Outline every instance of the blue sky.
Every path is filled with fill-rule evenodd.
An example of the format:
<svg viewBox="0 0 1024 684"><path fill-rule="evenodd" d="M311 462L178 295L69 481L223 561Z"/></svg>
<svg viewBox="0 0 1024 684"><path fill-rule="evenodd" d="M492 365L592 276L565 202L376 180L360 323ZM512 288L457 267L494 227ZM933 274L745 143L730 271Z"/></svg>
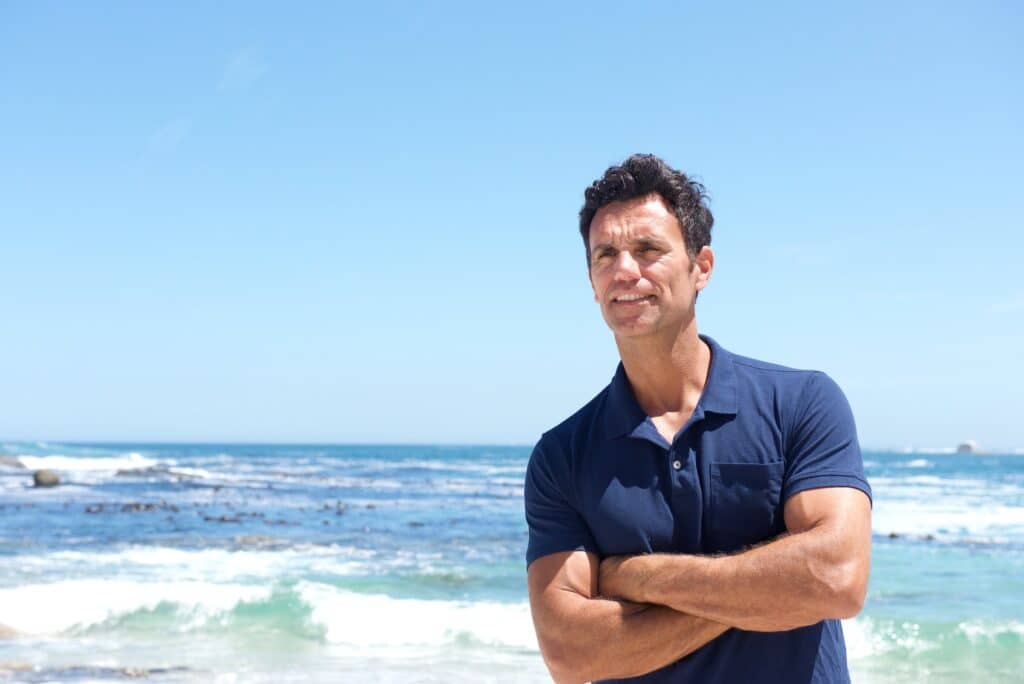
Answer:
<svg viewBox="0 0 1024 684"><path fill-rule="evenodd" d="M700 329L737 353L829 372L846 389L865 447L946 446L970 438L994 449L1024 447L1024 243L1022 41L1024 14L1017 3L863 3L837 8L815 3L557 3L552 4L406 3L280 5L245 3L0 3L0 312L0 439L530 443L601 389L613 373L617 352L589 292L575 221L584 186L633 151L653 152L706 182L712 198L716 271L697 308Z"/></svg>

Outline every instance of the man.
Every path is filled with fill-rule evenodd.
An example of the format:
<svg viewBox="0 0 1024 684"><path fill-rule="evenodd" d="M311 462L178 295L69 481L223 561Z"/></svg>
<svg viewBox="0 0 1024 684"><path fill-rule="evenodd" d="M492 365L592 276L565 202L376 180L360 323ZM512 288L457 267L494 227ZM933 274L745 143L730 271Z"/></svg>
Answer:
<svg viewBox="0 0 1024 684"><path fill-rule="evenodd" d="M851 411L839 387L822 373L795 370L734 355L697 331L694 304L712 274L715 257L709 245L712 222L702 187L652 155L634 155L588 187L579 219L594 296L615 339L622 360L611 383L577 413L542 436L531 457L525 481L526 516L529 525L528 582L533 618L542 653L555 682L636 679L645 682L849 682L840 618L858 614L866 592L870 551L870 489L865 479Z"/></svg>

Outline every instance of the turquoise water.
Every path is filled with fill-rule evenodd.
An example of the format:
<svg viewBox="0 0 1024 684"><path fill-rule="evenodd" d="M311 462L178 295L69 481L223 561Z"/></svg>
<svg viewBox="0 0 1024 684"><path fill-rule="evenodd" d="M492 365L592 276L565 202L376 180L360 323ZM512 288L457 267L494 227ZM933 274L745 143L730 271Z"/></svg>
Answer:
<svg viewBox="0 0 1024 684"><path fill-rule="evenodd" d="M158 682L549 682L539 657L526 602L522 480L529 449L485 447L379 447L208 445L94 445L15 443L0 445L0 453L16 456L26 469L0 464L0 623L15 635L0 639L0 681L117 682L143 675ZM1014 682L1024 680L1024 455L866 453L865 466L875 491L873 564L869 595L862 615L843 623L855 682ZM49 490L32 489L30 471L44 466L59 471L64 484Z"/></svg>

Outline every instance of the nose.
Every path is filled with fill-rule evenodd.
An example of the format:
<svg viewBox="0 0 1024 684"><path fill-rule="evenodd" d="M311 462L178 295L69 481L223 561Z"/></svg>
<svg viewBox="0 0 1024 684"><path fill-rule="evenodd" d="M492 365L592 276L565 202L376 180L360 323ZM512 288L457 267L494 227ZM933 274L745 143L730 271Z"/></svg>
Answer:
<svg viewBox="0 0 1024 684"><path fill-rule="evenodd" d="M613 267L613 273L615 281L633 281L640 279L640 269L638 263L628 250L622 250L617 255Z"/></svg>

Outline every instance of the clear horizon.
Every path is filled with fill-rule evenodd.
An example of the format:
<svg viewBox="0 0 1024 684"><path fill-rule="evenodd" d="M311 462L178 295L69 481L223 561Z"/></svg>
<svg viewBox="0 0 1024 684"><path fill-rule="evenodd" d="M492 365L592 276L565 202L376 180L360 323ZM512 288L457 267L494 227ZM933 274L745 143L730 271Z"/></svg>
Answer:
<svg viewBox="0 0 1024 684"><path fill-rule="evenodd" d="M238 3L166 6L9 4L0 11L0 152L0 234L3 238L0 433L13 441L530 444L601 390L615 371L617 352L589 292L576 220L584 186L632 152L653 152L704 182L711 196L717 270L697 306L699 328L734 353L830 374L847 393L864 445L947 447L972 439L991 452L1024 447L1024 335L1020 171L1024 150L1023 9L1012 3L754 7L594 4L548 7L452 5L276 8Z"/></svg>
<svg viewBox="0 0 1024 684"><path fill-rule="evenodd" d="M133 441L113 440L49 440L41 439L11 440L0 438L0 445L5 447L16 444L62 445L92 447L123 446L157 447L162 446L236 446L255 447L264 446L279 447L284 446L307 447L419 447L459 448L503 448L532 449L533 443L409 442L346 442L244 441L202 441L184 440L172 441L150 440ZM892 446L865 445L861 443L862 451L866 453L903 453L951 455L960 444L922 446L918 445ZM1024 446L1014 446L995 449L987 448L984 444L976 443L979 450L972 455L1013 455L1024 454ZM0 455L13 455L1 451Z"/></svg>

